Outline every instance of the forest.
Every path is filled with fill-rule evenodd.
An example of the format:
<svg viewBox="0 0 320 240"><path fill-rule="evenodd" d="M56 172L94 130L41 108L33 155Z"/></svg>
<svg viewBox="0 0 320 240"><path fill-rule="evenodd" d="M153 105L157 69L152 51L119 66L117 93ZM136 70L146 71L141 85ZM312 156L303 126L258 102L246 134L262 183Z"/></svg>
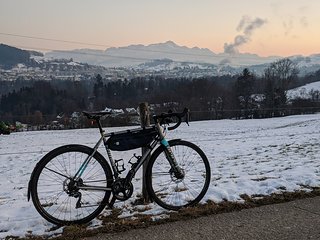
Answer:
<svg viewBox="0 0 320 240"><path fill-rule="evenodd" d="M130 79L110 81L98 74L94 79L75 81L58 80L52 81L25 81L21 80L13 82L0 81L1 96L0 101L0 120L13 124L17 121L34 125L47 124L61 116L68 118L75 112L80 112L84 110L99 111L108 108L118 109L131 108L137 108L140 102L148 102L152 111L157 113L171 109L177 111L187 107L191 110L191 116L192 120L231 118L241 119L246 118L261 118L282 116L292 114L315 112L320 109L319 92L314 91L311 99L298 99L287 101L286 90L312 82L320 81L320 70L306 76L301 77L296 65L288 59L283 59L270 64L265 70L263 76L257 76L247 68L244 68L241 74L233 76L213 76L189 79L185 78L169 78L148 76Z"/></svg>
<svg viewBox="0 0 320 240"><path fill-rule="evenodd" d="M0 44L0 67L1 65L4 69L13 67L15 65L18 63L26 63L26 64L31 62L30 56L30 52L13 47L4 44Z"/></svg>

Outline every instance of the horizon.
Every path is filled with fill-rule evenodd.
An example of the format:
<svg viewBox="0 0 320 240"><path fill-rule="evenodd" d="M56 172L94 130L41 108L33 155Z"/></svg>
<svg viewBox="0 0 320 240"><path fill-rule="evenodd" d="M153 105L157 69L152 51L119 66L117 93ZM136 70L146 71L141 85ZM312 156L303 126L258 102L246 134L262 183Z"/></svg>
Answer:
<svg viewBox="0 0 320 240"><path fill-rule="evenodd" d="M271 0L267 2L254 2L250 0L238 1L227 0L222 3L216 0L203 0L195 4L192 0L183 0L152 2L146 0L114 2L93 0L89 2L81 0L70 0L66 2L61 0L49 1L31 0L27 1L11 0L3 0L0 4L0 42L20 48L37 50L46 49L47 51L58 50L90 49L105 50L112 47L119 48L131 45L147 45L172 41L178 45L190 48L197 47L203 49L207 48L214 53L228 53L232 54L241 53L255 54L261 57L275 56L286 57L296 55L306 56L320 53L318 45L320 34L318 28L320 17L317 11L320 7L320 2L316 0L311 0L304 2L297 0L288 1L284 0Z"/></svg>
<svg viewBox="0 0 320 240"><path fill-rule="evenodd" d="M89 47L61 50L63 49L53 49L31 48L24 48L24 46L17 46L8 44L1 42L0 43L1 44L6 45L20 49L28 51L35 51L43 54L47 54L51 52L66 52L74 53L74 51L80 51L84 50L95 51L101 51L101 52L114 48L118 49L137 46L141 46L148 47L152 45L156 45L165 44L169 42L173 43L179 47L185 47L189 49L190 50L194 48L197 48L203 50L208 50L212 53L218 55L223 55L223 54L227 55L229 53L221 52L214 52L210 49L205 47L203 48L196 46L190 46L180 45L177 43L171 40L166 40L168 41L154 43L144 44L140 44L138 43L134 44L130 44L126 46L121 46L115 47L111 46L104 49ZM242 52L234 53L229 55L234 57L238 55L256 55L257 57L264 58L283 58L300 57L298 56L304 57L308 57L314 55L320 55L320 50L319 52L315 52L307 55L300 54L288 55L289 56L272 55L262 56L256 53ZM180 53L178 52L173 51L171 52L163 51L159 51L159 53L178 54ZM140 51L148 52L147 50L133 49L131 50L139 52ZM201 56L203 55L190 54L193 55L197 56ZM183 53L184 55L188 55L187 53Z"/></svg>

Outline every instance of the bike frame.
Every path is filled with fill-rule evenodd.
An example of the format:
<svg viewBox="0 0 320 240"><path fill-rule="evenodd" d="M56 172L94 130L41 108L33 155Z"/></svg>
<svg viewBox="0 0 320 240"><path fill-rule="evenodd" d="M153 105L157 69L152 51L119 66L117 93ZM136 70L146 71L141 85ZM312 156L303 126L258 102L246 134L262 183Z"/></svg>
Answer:
<svg viewBox="0 0 320 240"><path fill-rule="evenodd" d="M165 153L168 160L171 166L175 171L179 171L179 168L168 142L164 136L164 130L162 126L158 123L155 124L158 134L158 136L147 146L146 150L142 156L138 159L137 163L133 164L131 168L127 174L125 178L126 183L130 183L134 177L136 173L150 155L151 153L159 143L166 149ZM121 172L118 171L115 161L112 156L111 151L108 147L107 141L108 137L110 137L112 133L105 133L99 120L97 122L100 132L101 137L93 148L92 154L86 158L75 175L73 179L76 181L81 178L82 175L93 156L95 155L102 142L103 142L110 163L112 168L115 180L118 179ZM112 188L94 186L86 185L82 184L77 187L83 190L108 191L112 191Z"/></svg>

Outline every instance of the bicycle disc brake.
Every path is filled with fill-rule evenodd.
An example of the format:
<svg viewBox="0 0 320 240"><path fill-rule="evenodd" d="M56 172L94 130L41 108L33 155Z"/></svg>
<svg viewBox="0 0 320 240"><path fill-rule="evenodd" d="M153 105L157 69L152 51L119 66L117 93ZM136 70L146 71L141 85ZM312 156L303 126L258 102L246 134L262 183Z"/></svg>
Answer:
<svg viewBox="0 0 320 240"><path fill-rule="evenodd" d="M112 188L113 196L118 200L124 201L128 199L132 196L133 192L133 186L131 182L127 183L126 184L126 180L124 178L120 178L116 180L115 181L112 186Z"/></svg>

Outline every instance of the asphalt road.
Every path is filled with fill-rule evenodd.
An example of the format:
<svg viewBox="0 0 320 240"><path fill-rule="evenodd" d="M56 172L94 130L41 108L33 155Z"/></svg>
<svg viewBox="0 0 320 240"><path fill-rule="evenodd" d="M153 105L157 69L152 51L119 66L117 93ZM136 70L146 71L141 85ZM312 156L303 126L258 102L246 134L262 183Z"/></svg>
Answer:
<svg viewBox="0 0 320 240"><path fill-rule="evenodd" d="M270 240L275 239L288 239L292 240L315 239L320 240L320 197L314 197L290 202L286 203L269 205L235 212L219 214L188 220L152 226L145 228L110 234L100 234L94 237L83 238L87 240L98 240L102 239L115 240L128 240L132 239L147 240L170 240L174 239L193 240L199 239L203 240L208 239L226 240L243 239L266 239Z"/></svg>

